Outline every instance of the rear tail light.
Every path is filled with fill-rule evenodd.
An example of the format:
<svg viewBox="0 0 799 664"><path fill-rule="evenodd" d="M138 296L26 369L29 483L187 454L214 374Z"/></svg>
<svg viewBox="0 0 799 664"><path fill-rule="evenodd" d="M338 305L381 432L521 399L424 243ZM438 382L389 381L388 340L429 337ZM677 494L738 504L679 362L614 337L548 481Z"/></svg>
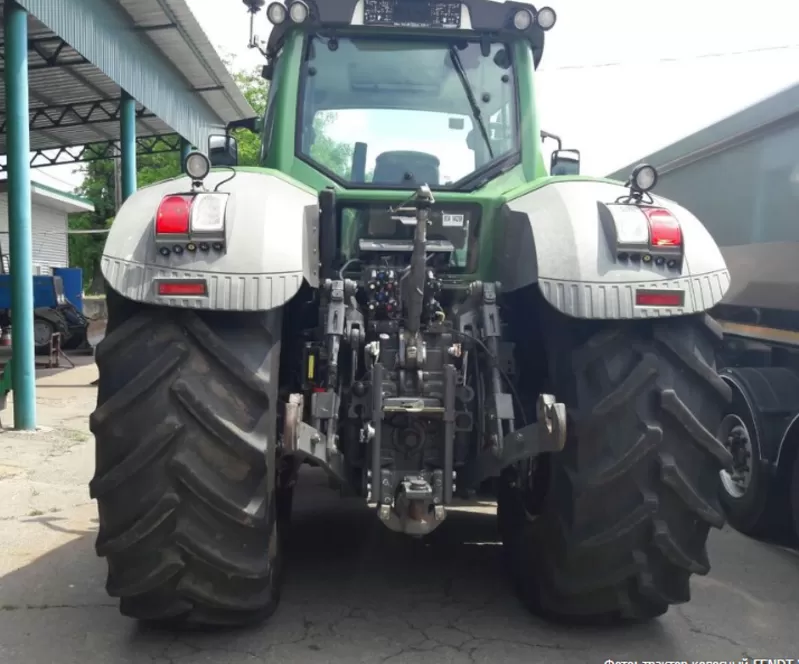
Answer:
<svg viewBox="0 0 799 664"><path fill-rule="evenodd" d="M685 299L685 290L661 290L657 289L651 290L646 290L638 289L635 294L635 305L641 307L675 307L680 308L684 307Z"/></svg>
<svg viewBox="0 0 799 664"><path fill-rule="evenodd" d="M683 251L683 238L679 222L669 210L660 207L644 206L633 204L605 204L599 203L600 220L605 231L611 249L619 259L639 260L645 263L674 268L681 264Z"/></svg>
<svg viewBox="0 0 799 664"><path fill-rule="evenodd" d="M207 282L203 279L187 279L183 280L177 280L159 281L157 284L157 292L159 296L173 297L199 296L203 297L208 295Z"/></svg>
<svg viewBox="0 0 799 664"><path fill-rule="evenodd" d="M227 194L211 193L200 193L198 194L189 194L169 195L163 198L156 213L155 222L155 230L156 236L163 236L188 235L206 238L210 241L224 240L226 204L228 199Z"/></svg>
<svg viewBox="0 0 799 664"><path fill-rule="evenodd" d="M192 196L186 195L172 195L164 197L161 202L156 213L155 226L156 235L165 235L188 234L190 227L190 217L192 202Z"/></svg>
<svg viewBox="0 0 799 664"><path fill-rule="evenodd" d="M682 247L682 237L680 225L674 216L668 210L661 208L646 207L641 208L648 221L652 247Z"/></svg>

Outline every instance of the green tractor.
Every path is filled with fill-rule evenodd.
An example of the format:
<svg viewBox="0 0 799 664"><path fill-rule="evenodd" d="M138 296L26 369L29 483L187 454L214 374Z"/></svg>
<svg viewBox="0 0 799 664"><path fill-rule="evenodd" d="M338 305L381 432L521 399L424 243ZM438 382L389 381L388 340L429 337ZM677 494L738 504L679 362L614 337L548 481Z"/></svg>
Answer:
<svg viewBox="0 0 799 664"><path fill-rule="evenodd" d="M101 258L109 309L107 336L96 350L100 395L90 423L96 438L96 474L90 485L101 515L97 552L108 560L107 588L125 615L145 621L231 625L257 622L269 616L279 601L284 545L298 470L305 463L322 469L344 492L361 497L387 528L416 538L444 525L452 501L491 491L498 501L498 527L522 601L543 615L569 619L650 619L690 599L689 578L709 571L706 543L710 528L724 525L718 498L721 470L731 467L731 456L715 436L731 392L715 371L714 353L722 334L706 313L729 288L729 274L715 242L689 210L651 193L658 175L650 165L637 166L626 183L579 175L579 153L558 148L546 164L534 97L536 70L556 12L522 3L477 0L291 0L265 9L273 26L267 43L251 40L267 57L263 75L270 81L266 116L250 126L263 136L259 167L238 167L234 136L211 137L209 149L186 157L186 176L142 189L121 206ZM244 0L254 18L264 0Z"/></svg>

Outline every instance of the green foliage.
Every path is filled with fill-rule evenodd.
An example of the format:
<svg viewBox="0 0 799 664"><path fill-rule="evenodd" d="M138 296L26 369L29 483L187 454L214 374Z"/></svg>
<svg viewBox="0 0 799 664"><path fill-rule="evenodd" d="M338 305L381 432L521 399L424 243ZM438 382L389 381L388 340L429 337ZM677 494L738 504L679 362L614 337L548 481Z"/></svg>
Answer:
<svg viewBox="0 0 799 664"><path fill-rule="evenodd" d="M82 184L75 189L77 194L91 200L94 204L95 211L70 216L69 228L83 230L108 228L113 220L115 208L114 163L110 160L99 160L88 163L79 170L85 175ZM68 248L71 265L83 268L84 286L89 292L95 292L102 284L94 278L100 274L100 258L105 240L105 234L68 235Z"/></svg>
<svg viewBox="0 0 799 664"><path fill-rule="evenodd" d="M310 150L311 156L314 160L323 165L338 175L343 178L349 178L352 163L353 147L349 144L335 141L327 134L327 130L336 118L335 112L320 112L314 117L313 126L315 138Z"/></svg>
<svg viewBox="0 0 799 664"><path fill-rule="evenodd" d="M258 116L263 117L265 110L269 83L262 78L258 69L248 72L234 72L234 79L247 100ZM246 129L239 129L232 132L238 142L239 164L243 166L258 166L260 161L261 136Z"/></svg>
<svg viewBox="0 0 799 664"><path fill-rule="evenodd" d="M137 186L141 188L161 181L179 176L181 173L180 154L177 152L164 152L148 155L141 155L137 157Z"/></svg>

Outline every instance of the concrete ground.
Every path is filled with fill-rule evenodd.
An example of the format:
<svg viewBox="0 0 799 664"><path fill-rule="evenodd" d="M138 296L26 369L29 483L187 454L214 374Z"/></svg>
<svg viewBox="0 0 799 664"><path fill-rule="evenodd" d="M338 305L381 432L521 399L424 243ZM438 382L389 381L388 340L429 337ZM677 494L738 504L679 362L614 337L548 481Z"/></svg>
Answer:
<svg viewBox="0 0 799 664"><path fill-rule="evenodd" d="M427 541L412 541L389 534L358 502L339 501L317 474L305 474L297 497L288 578L281 605L269 624L257 629L216 633L170 634L145 629L119 615L114 601L106 596L104 562L95 556L96 511L86 488L93 471L93 446L86 419L94 404L96 367L88 365L39 380L39 422L48 429L34 434L0 432L0 664L243 664L266 662L306 664L525 663L542 659L548 663L603 663L608 660L749 661L760 658L799 658L796 634L799 611L799 558L793 550L751 540L728 529L711 534L711 574L693 579L693 600L648 625L610 629L570 629L549 625L528 614L512 595L505 576L492 506L450 514L448 522Z"/></svg>

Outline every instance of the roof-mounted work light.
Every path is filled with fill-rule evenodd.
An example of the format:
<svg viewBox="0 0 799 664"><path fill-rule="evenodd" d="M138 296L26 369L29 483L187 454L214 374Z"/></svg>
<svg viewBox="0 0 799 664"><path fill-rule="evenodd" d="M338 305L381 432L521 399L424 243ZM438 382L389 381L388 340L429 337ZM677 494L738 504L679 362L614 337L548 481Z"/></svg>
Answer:
<svg viewBox="0 0 799 664"><path fill-rule="evenodd" d="M536 16L536 23L542 30L547 31L554 27L557 19L557 15L553 9L549 7L544 7L539 10Z"/></svg>

